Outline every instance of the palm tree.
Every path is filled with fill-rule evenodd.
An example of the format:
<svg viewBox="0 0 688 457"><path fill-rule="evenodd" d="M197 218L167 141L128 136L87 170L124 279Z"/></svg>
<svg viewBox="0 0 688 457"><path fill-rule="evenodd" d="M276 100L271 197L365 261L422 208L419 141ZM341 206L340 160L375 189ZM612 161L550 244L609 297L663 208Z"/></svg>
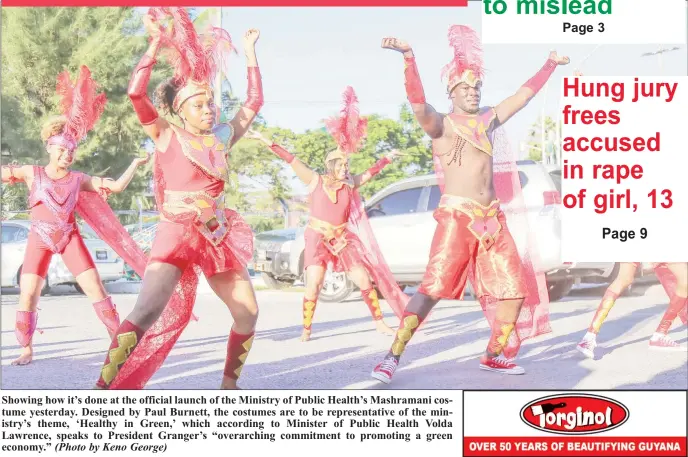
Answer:
<svg viewBox="0 0 688 457"><path fill-rule="evenodd" d="M542 150L542 140L543 136L542 127L542 123L539 118L535 123L532 124L528 132L526 142L526 147L529 152L527 157L532 160L539 161L543 161ZM544 138L556 138L560 137L556 134L557 124L555 120L548 116L546 116L544 120Z"/></svg>

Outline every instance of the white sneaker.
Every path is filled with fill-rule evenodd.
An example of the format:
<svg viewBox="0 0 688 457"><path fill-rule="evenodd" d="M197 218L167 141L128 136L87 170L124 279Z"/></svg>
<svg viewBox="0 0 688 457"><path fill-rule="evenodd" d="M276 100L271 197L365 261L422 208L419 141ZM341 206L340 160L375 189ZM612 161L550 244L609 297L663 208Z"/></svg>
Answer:
<svg viewBox="0 0 688 457"><path fill-rule="evenodd" d="M513 359L507 359L502 353L496 357L489 358L486 356L482 356L480 363L480 369L513 375L520 375L525 373L526 370L512 362Z"/></svg>
<svg viewBox="0 0 688 457"><path fill-rule="evenodd" d="M674 341L667 335L660 333L655 332L651 338L649 342L649 347L651 350L655 350L671 352L677 352L686 351L686 347L680 345Z"/></svg>
<svg viewBox="0 0 688 457"><path fill-rule="evenodd" d="M386 384L390 383L398 365L397 359L393 357L386 357L382 362L375 367L371 374L372 377Z"/></svg>
<svg viewBox="0 0 688 457"><path fill-rule="evenodd" d="M576 347L576 349L584 355L589 358L594 359L594 351L597 345L596 341L596 337L592 334L586 334L586 336L580 341Z"/></svg>

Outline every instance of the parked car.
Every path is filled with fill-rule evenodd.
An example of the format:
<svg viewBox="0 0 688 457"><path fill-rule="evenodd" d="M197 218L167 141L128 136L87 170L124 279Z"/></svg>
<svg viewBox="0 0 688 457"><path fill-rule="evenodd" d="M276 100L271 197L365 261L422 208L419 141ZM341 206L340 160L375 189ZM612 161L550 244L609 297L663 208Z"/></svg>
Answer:
<svg viewBox="0 0 688 457"><path fill-rule="evenodd" d="M303 255L305 247L304 234L304 227L278 230L265 232L255 235L254 243L253 269L260 274L267 287L275 289L288 287L292 285L303 276Z"/></svg>
<svg viewBox="0 0 688 457"><path fill-rule="evenodd" d="M380 248L395 278L401 286L416 286L420 284L428 262L431 243L436 226L433 213L439 203L441 195L435 175L408 178L393 184L374 195L366 205L366 211ZM550 300L555 301L566 295L584 271L576 269L576 265L562 263L560 256L561 251L560 226L560 194L547 170L539 163L532 161L519 161L517 165L526 208L530 233L537 244L541 270L546 274ZM255 268L262 273L265 283L270 287L285 287L303 278L304 227L267 232L256 235ZM344 274L335 274L328 269L320 298L324 301L341 301L348 297L355 287ZM514 225L510 228L519 252L523 255L528 242L528 234L525 228ZM599 265L601 270L614 269L614 263ZM508 213L510 209L509 204L503 204L503 210Z"/></svg>
<svg viewBox="0 0 688 457"><path fill-rule="evenodd" d="M156 226L158 222L148 222L140 224L138 223L131 224L124 226L125 230L132 236L145 231L150 228Z"/></svg>
<svg viewBox="0 0 688 457"><path fill-rule="evenodd" d="M11 220L2 222L2 246L1 287L18 287L31 222L27 220ZM124 274L124 265L122 259L103 241L98 238L90 227L80 224L80 231L86 245L92 257L103 282L109 282L121 279ZM75 278L69 271L59 255L54 255L51 261L42 294L47 294L52 286L61 285L73 285L79 293L84 293L76 282Z"/></svg>
<svg viewBox="0 0 688 457"><path fill-rule="evenodd" d="M141 225L137 224L131 224L124 227L145 254L148 254L150 250L157 231L158 222L150 222ZM140 281L141 279L129 264L125 264L124 269L124 276L127 280L134 281Z"/></svg>

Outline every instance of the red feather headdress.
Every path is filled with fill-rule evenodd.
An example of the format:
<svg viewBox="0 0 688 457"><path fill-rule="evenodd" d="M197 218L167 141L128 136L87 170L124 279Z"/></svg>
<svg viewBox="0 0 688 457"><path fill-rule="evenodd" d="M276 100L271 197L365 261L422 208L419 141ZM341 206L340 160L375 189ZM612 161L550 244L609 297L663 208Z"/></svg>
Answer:
<svg viewBox="0 0 688 457"><path fill-rule="evenodd" d="M60 105L61 114L66 117L67 121L62 133L48 138L48 144L55 144L63 146L72 151L76 148L78 144L94 126L104 111L107 100L105 93L97 94L98 84L92 79L90 69L82 64L75 84L73 85L68 71L59 74L57 80L56 91L61 98Z"/></svg>
<svg viewBox="0 0 688 457"><path fill-rule="evenodd" d="M178 111L182 104L192 96L205 93L212 98L212 82L221 71L227 72L229 54L236 51L232 44L231 37L225 30L215 27L210 27L202 33L198 33L186 9L173 7L155 7L149 9L148 14L156 20L163 20L168 19L170 23L169 27L162 27L162 37L163 55L174 69L174 82L180 88L173 103L173 110Z"/></svg>
<svg viewBox="0 0 688 457"><path fill-rule="evenodd" d="M451 62L446 65L442 71L442 78L446 79L447 87L447 92L450 93L458 84L465 83L474 88L480 82L484 75L482 49L481 40L475 31L470 27L461 25L455 25L450 27L448 34L449 43L453 50L454 56Z"/></svg>
<svg viewBox="0 0 688 457"><path fill-rule="evenodd" d="M325 121L325 126L334 139L338 146L337 150L329 153L325 160L327 162L337 159L346 159L348 155L357 152L367 131L367 119L360 116L358 105L358 99L352 86L347 86L343 94L343 105L339 116L330 118Z"/></svg>

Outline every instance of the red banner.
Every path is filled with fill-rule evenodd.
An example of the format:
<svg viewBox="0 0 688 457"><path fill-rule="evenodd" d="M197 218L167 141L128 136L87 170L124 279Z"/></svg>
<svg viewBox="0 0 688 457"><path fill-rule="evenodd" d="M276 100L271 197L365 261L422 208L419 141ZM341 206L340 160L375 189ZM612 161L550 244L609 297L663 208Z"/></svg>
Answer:
<svg viewBox="0 0 688 457"><path fill-rule="evenodd" d="M502 457L543 457L554 456L581 457L585 456L596 457L612 456L617 457L643 457L686 456L687 442L686 437L565 437L465 437L463 453L465 457L493 456L498 455Z"/></svg>
<svg viewBox="0 0 688 457"><path fill-rule="evenodd" d="M3 0L2 7L75 7L90 6L113 7L133 6L150 7L154 6L201 7L223 7L239 6L248 7L466 7L469 0L329 0L205 0L198 2L171 0L54 0L50 1L42 0Z"/></svg>

